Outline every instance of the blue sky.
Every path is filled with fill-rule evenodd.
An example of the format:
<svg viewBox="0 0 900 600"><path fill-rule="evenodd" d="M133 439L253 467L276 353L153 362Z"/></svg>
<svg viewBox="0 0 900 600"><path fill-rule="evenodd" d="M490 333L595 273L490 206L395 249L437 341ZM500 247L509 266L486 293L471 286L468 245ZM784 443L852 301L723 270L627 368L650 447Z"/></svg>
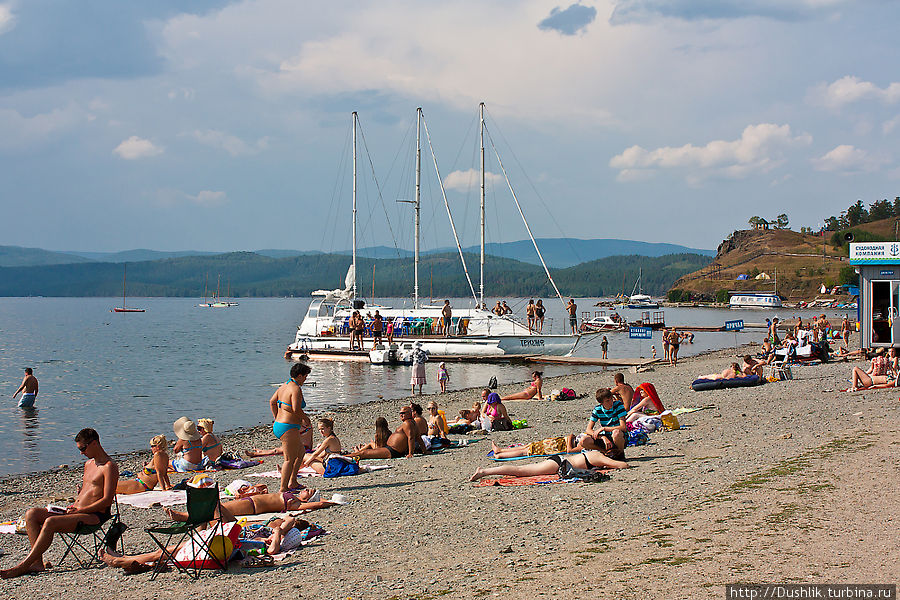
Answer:
<svg viewBox="0 0 900 600"><path fill-rule="evenodd" d="M277 248L334 250L349 247L350 184L347 152L350 112L359 111L366 150L360 157L360 244L412 247L410 206L396 201L411 198L415 108L422 105L453 215L466 245L477 242L476 118L479 101L487 103L490 132L535 234L542 237L624 238L712 248L754 214L769 218L785 211L794 227L815 226L854 202L900 196L900 70L897 66L900 3L883 0L626 0L567 3L526 0L319 2L288 0L118 2L114 0L0 0L0 211L0 243L61 250L112 251L133 248L219 250ZM489 158L489 241L510 241L526 237L496 160ZM452 240L428 149L423 154L423 247L445 246Z"/></svg>

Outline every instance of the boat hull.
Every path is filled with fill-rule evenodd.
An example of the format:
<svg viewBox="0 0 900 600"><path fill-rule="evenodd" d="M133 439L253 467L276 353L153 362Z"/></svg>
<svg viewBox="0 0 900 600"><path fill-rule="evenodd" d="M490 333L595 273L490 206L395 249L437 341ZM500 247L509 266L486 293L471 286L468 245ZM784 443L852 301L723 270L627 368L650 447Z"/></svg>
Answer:
<svg viewBox="0 0 900 600"><path fill-rule="evenodd" d="M145 309L133 308L123 308L117 307L113 309L112 308L112 312L119 313L141 313L145 312Z"/></svg>

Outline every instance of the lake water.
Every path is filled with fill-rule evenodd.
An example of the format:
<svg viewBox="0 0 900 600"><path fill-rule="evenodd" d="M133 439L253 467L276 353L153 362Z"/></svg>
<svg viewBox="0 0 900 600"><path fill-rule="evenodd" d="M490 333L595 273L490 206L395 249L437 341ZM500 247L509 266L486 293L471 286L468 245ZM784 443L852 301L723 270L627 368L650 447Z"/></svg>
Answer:
<svg viewBox="0 0 900 600"><path fill-rule="evenodd" d="M240 306L226 309L198 308L196 298L129 298L129 305L147 308L146 313L120 314L108 312L121 301L105 298L0 298L0 389L6 399L0 403L0 475L38 470L81 461L72 438L83 427L96 427L107 451L114 453L146 448L149 438L161 432L173 439L171 424L181 416L214 418L216 433L272 421L268 400L275 388L288 378L289 364L282 357L310 300L306 299L240 299ZM303 388L309 412L408 394L409 368L376 366L367 363L314 361L310 379L317 385ZM502 383L528 380L530 368L514 364L450 364L450 389L484 386L493 374ZM741 318L748 322L763 322L768 312L707 309L666 309L666 323L677 325L721 325L726 319ZM681 345L681 356L762 339L760 329L743 334L697 332L694 344ZM662 353L659 331L651 341L629 340L627 333L609 333L609 358L648 356L651 342ZM20 383L25 366L32 367L41 384L35 411L18 409L11 396ZM566 320L560 301L546 301L549 316L545 324L560 332ZM600 356L599 335L586 336L575 355ZM545 376L601 369L597 367L545 366ZM436 362L428 367L427 393L437 391ZM576 299L580 310L593 310L594 299ZM509 305L522 314L526 300L516 299ZM619 311L630 320L638 318L637 311ZM471 300L453 299L453 306L468 306ZM409 299L378 300L396 306ZM812 312L782 311L782 317ZM447 414L464 407L451 406Z"/></svg>

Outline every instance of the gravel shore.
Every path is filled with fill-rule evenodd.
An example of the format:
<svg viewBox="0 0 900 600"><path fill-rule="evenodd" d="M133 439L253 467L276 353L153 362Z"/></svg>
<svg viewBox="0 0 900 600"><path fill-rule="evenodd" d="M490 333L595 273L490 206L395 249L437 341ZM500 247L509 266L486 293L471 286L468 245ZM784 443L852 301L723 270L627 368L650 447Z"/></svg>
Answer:
<svg viewBox="0 0 900 600"><path fill-rule="evenodd" d="M793 367L794 380L753 387L694 393L689 386L696 375L722 370L741 350L727 349L636 374L624 370L628 383L653 382L667 407L709 407L680 417L683 429L652 434L649 445L628 449L629 469L615 472L607 483L477 487L466 480L477 466L489 466L487 440L434 455L388 461L393 468L355 477L306 479L309 486L350 496L351 503L307 516L331 533L273 567L204 574L198 582L170 572L151 582L149 574L128 576L118 569L68 570L61 568L0 583L6 597L58 599L82 588L95 598L278 597L365 599L462 597L547 598L723 598L725 584L737 582L896 583L900 574L897 534L900 475L897 458L900 405L897 389L846 393L850 369L858 362ZM593 391L612 384L612 371L546 379L544 391L566 386L587 397L565 402L509 402L512 419L528 419L529 429L488 435L500 446L582 430L594 404ZM73 496L80 479L81 466L0 480L0 519L18 518L26 508ZM384 416L396 428L398 409L410 398L345 407L331 415L345 448L371 439L375 417ZM162 510L122 507L127 552L153 550L143 527L164 517ZM277 445L268 426L228 435L223 441L228 451ZM416 398L423 406L433 397L450 416L480 397L476 389ZM0 534L3 569L15 565L27 551L27 537ZM136 471L148 454L120 457L120 468ZM246 475L242 470L216 473L221 486ZM53 563L62 553L57 541L45 557ZM281 461L272 456L258 470L277 468ZM278 479L260 479L276 489ZM502 386L501 394L520 387Z"/></svg>

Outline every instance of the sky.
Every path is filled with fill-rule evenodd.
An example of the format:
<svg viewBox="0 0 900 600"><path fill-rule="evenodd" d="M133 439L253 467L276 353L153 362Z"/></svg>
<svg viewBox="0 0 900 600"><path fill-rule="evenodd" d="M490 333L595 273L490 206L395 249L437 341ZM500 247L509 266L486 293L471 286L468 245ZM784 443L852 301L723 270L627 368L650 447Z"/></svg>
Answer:
<svg viewBox="0 0 900 600"><path fill-rule="evenodd" d="M712 248L754 216L788 215L792 228L817 227L852 204L900 196L900 37L900 3L886 0L632 0L565 2L526 0L311 2L300 0L160 0L123 3L117 0L0 0L0 222L0 244L75 251L162 250L343 250L351 246L351 112L358 111L358 244L412 247L416 108L422 106L422 248L453 244L444 197L464 246L479 242L478 104L487 105L487 241L512 241L528 237L507 184L507 177L536 237L620 238Z"/></svg>

